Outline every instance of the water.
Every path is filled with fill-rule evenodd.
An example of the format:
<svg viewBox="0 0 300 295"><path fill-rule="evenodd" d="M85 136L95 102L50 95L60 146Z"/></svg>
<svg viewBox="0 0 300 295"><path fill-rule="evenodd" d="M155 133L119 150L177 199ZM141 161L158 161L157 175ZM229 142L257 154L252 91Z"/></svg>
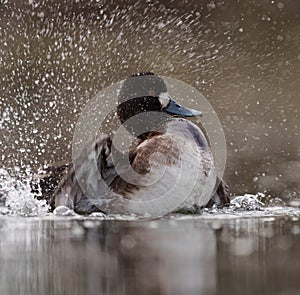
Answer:
<svg viewBox="0 0 300 295"><path fill-rule="evenodd" d="M191 216L175 215L152 221L116 220L112 217L107 220L96 218L44 216L44 217L0 217L0 294L220 294L284 294L298 294L300 289L299 277L300 267L299 247L300 243L300 211L291 214L283 214L272 216L257 217L252 213L250 218L220 214L215 215Z"/></svg>
<svg viewBox="0 0 300 295"><path fill-rule="evenodd" d="M300 40L299 1L178 1L160 2L112 1L103 4L98 1L31 1L0 1L0 165L0 294L241 294L299 294L300 252L300 194L299 121L300 61L299 52ZM225 179L231 188L232 194L238 196L227 209L214 208L199 215L170 215L158 220L139 221L135 217L113 216L99 216L82 217L68 212L69 216L47 213L47 204L34 198L30 191L29 176L45 164L71 158L71 142L76 121L88 100L105 87L141 70L149 70L187 82L206 96L216 111L223 125L227 141L227 165Z"/></svg>

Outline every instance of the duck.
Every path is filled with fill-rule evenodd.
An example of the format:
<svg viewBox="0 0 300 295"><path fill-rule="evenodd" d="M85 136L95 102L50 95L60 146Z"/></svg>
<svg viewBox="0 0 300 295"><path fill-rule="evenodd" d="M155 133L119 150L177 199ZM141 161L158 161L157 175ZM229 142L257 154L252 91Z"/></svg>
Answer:
<svg viewBox="0 0 300 295"><path fill-rule="evenodd" d="M47 169L35 176L42 198L46 199L52 211L59 206L65 206L80 214L90 214L94 212L147 215L152 216L161 216L171 212L198 212L200 208L211 207L214 203L218 206L227 206L230 202L228 185L216 175L212 153L207 139L201 129L189 119L203 115L200 111L185 107L170 96L165 82L160 76L152 72L141 72L130 76L123 83L118 95L118 104L116 108L116 114L121 125L133 138L129 146L123 151L119 151L115 146L114 138L108 134L99 133L86 143L81 153L71 162L66 161L48 165Z"/></svg>

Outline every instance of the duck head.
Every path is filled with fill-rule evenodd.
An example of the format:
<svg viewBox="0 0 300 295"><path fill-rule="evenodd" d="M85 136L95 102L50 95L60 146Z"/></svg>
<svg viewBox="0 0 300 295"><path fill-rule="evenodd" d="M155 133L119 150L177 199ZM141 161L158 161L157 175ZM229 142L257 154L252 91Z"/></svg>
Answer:
<svg viewBox="0 0 300 295"><path fill-rule="evenodd" d="M175 116L184 117L202 116L202 112L187 108L181 105L173 99L171 97L168 93L166 85L162 78L151 72L143 72L141 73L135 74L125 80L120 91L118 98L118 102L117 113L119 118L122 123L134 116L146 112L164 112Z"/></svg>

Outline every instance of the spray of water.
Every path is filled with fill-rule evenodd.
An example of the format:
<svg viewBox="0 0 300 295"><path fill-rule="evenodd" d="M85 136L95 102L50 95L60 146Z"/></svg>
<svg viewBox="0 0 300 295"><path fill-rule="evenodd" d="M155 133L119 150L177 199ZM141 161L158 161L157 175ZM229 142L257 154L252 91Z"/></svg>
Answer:
<svg viewBox="0 0 300 295"><path fill-rule="evenodd" d="M30 185L30 176L24 180L18 179L10 175L8 171L0 167L0 192L6 197L3 197L6 210L2 210L7 214L15 214L25 216L33 216L46 214L48 211L48 206L45 200L40 200L36 199L34 194L32 193Z"/></svg>

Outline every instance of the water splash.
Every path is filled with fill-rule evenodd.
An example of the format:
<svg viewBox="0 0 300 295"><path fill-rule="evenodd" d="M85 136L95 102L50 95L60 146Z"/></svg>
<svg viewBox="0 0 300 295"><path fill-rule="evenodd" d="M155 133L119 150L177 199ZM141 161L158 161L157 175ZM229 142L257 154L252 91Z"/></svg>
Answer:
<svg viewBox="0 0 300 295"><path fill-rule="evenodd" d="M46 202L46 200L36 200L35 195L31 192L30 181L30 175L24 180L18 179L10 175L8 171L0 167L0 193L2 196L2 204L0 213L5 214L14 214L24 216L34 216L46 214L48 211L49 207Z"/></svg>
<svg viewBox="0 0 300 295"><path fill-rule="evenodd" d="M254 217L252 218L271 216L281 216L300 217L300 212L299 208L290 206L286 206L283 202L279 202L280 198L274 198L277 202L272 202L273 199L269 200L263 193L258 193L254 195L252 194L246 194L238 196L231 200L229 207L221 208L214 207L204 209L203 213L201 218L216 218L214 219L223 218L225 219L230 218L235 218Z"/></svg>
<svg viewBox="0 0 300 295"><path fill-rule="evenodd" d="M96 211L88 216L77 215L73 210L62 206L55 209L54 214L48 213L49 207L45 200L40 200L36 199L36 194L31 193L30 180L30 171L27 171L28 176L23 180L18 179L10 175L7 170L0 168L0 215L39 216L47 215L50 218L66 217L87 220L122 220L126 221L135 220L142 220L137 216L133 215L111 214L107 215ZM232 199L229 207L221 208L215 207L203 209L199 214L183 214L173 213L164 218L179 219L225 219L251 217L253 218L271 216L289 216L295 218L300 218L300 209L296 207L286 206L270 206L270 202L267 202L265 194L260 193L254 194L245 194Z"/></svg>
<svg viewBox="0 0 300 295"><path fill-rule="evenodd" d="M231 209L235 211L247 211L262 210L265 205L262 201L265 197L265 195L261 193L259 193L255 195L250 194L246 194L242 196L238 196L231 200L230 205Z"/></svg>

